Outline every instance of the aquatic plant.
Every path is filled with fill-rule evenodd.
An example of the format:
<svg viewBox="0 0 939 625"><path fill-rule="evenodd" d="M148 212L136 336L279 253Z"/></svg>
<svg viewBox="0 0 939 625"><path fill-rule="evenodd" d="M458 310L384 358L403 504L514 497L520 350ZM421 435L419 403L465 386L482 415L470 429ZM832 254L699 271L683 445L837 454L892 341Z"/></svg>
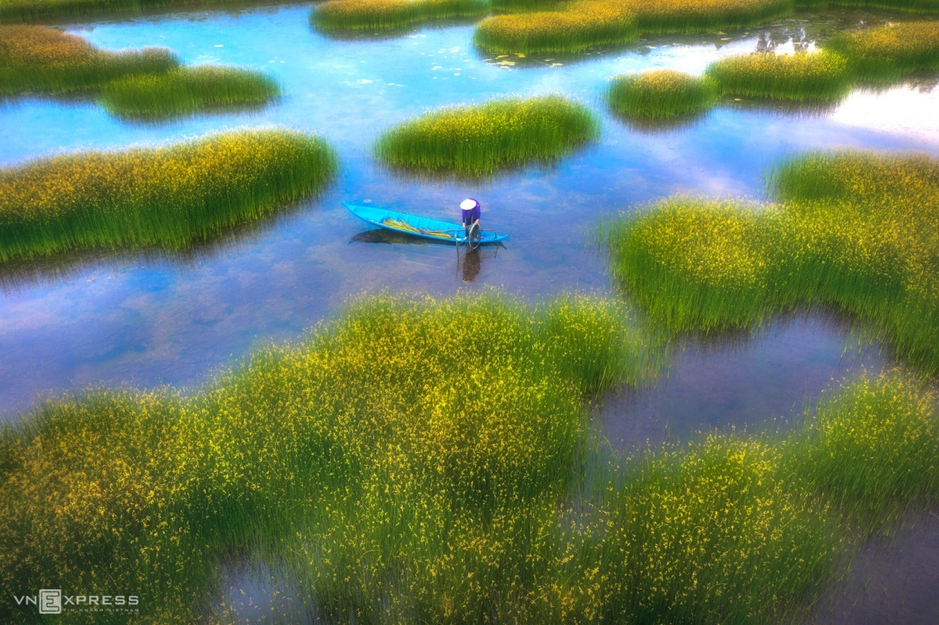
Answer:
<svg viewBox="0 0 939 625"><path fill-rule="evenodd" d="M213 109L221 109L263 104L280 95L280 88L275 80L261 73L235 68L212 66L198 66L181 68L159 74L137 75L107 84L101 91L100 101L109 112L126 117L157 118Z"/></svg>
<svg viewBox="0 0 939 625"><path fill-rule="evenodd" d="M803 155L780 164L770 175L771 189L781 204L757 208L740 202L677 197L614 220L605 227L611 249L614 271L630 294L659 323L674 332L719 330L726 327L755 327L777 312L821 306L838 310L861 320L910 362L930 373L939 372L939 347L935 330L939 323L939 162L926 156L843 152Z"/></svg>
<svg viewBox="0 0 939 625"><path fill-rule="evenodd" d="M879 27L837 35L825 43L826 48L837 52L847 59L850 71L856 79L881 81L894 80L916 70L939 68L939 22L917 21L892 23Z"/></svg>
<svg viewBox="0 0 939 625"><path fill-rule="evenodd" d="M559 158L595 138L599 132L599 123L590 111L579 104L554 95L527 99L506 99L492 101L481 105L437 110L387 131L377 141L374 148L376 157L394 167L430 172L446 172L465 175L487 175L499 169L539 160Z"/></svg>
<svg viewBox="0 0 939 625"><path fill-rule="evenodd" d="M478 48L495 53L524 53L562 51L576 51L600 45L631 42L637 39L639 33L634 14L628 8L601 0L582 0L559 5L553 10L528 12L491 16L479 23L474 34L474 43Z"/></svg>
<svg viewBox="0 0 939 625"><path fill-rule="evenodd" d="M217 235L236 224L259 219L286 204L319 191L336 175L337 159L327 144L314 136L279 130L259 130L231 132L165 147L109 152L84 152L47 158L0 170L0 261L47 256L78 249L159 247L175 250Z"/></svg>
<svg viewBox="0 0 939 625"><path fill-rule="evenodd" d="M291 598L327 622L446 622L489 618L495 622L585 622L764 623L790 615L824 589L858 526L849 499L876 515L888 510L870 497L888 494L898 509L925 504L936 481L936 418L928 395L891 377L855 381L820 408L816 427L798 431L779 442L734 434L714 435L688 448L645 452L623 459L589 438L585 399L611 385L647 381L661 367L661 351L621 304L580 295L532 306L497 294L474 294L440 300L374 296L357 300L338 320L319 327L300 343L257 351L245 364L186 396L173 392L96 391L46 402L17 425L0 428L0 583L37 587L51 575L64 575L75 588L114 586L141 597L139 620L189 622L214 602L220 559L247 552L270 560L298 592ZM897 436L863 436L864 425L897 428ZM28 609L5 601L0 618L22 618ZM921 488L894 488L897 483L912 484L909 473L925 479ZM816 462L834 464L835 472L813 471Z"/></svg>
<svg viewBox="0 0 939 625"><path fill-rule="evenodd" d="M378 541L382 551L360 560L365 567L396 561L412 548L415 562L426 565L425 554L451 561L430 539L442 531L460 543L485 530L487 519L522 518L529 502L553 502L563 489L585 419L579 394L585 383L593 393L612 384L646 379L657 356L640 341L637 330L626 330L621 305L579 297L535 310L502 296L475 295L439 301L376 297L359 301L337 322L316 331L300 345L272 348L252 356L250 363L185 399L174 393L95 392L46 404L18 427L4 427L0 439L0 583L36 584L52 571L66 575L75 588L110 583L147 596L140 609L153 620L190 620L210 586L216 557L250 545L275 545L313 523L339 532L323 538L321 576L341 572L338 588L352 589L344 579L365 569L336 570L346 564L342 556ZM564 345L570 353L582 353L586 371L560 366L546 351L577 336L586 342ZM615 326L593 326L589 337L548 319L593 319L594 308ZM323 596L321 607L334 610L344 598ZM341 522L356 506L355 521L347 527ZM4 602L0 614L7 619L13 602ZM327 551L335 538L342 549ZM594 378L598 366L609 375ZM371 586L374 598L385 591ZM59 549L65 539L73 548Z"/></svg>
<svg viewBox="0 0 939 625"><path fill-rule="evenodd" d="M444 19L484 15L489 9L488 3L483 0L329 0L313 7L310 17L311 24L317 29L327 32L356 31L367 31L376 32L399 29L436 19Z"/></svg>
<svg viewBox="0 0 939 625"><path fill-rule="evenodd" d="M180 63L174 54L164 48L146 48L140 51L111 52L98 49L81 37L48 27L0 25L0 95L28 92L49 93L78 92L96 90L111 81L133 75L159 74L177 67Z"/></svg>
<svg viewBox="0 0 939 625"><path fill-rule="evenodd" d="M817 53L798 52L788 55L760 52L721 59L707 67L706 75L714 80L722 94L727 95L783 100L824 102L838 100L850 90L852 81L845 58L836 54L822 51Z"/></svg>
<svg viewBox="0 0 939 625"><path fill-rule="evenodd" d="M847 382L834 396L821 400L813 418L806 419L804 438L793 437L787 459L793 471L814 490L822 493L846 516L873 529L903 520L913 507L922 509L934 505L939 497L939 424L935 416L936 394L920 380L900 373L886 373L879 376L866 376Z"/></svg>
<svg viewBox="0 0 939 625"><path fill-rule="evenodd" d="M740 28L765 22L792 13L793 7L792 0L628 0L624 5L636 14L641 31L645 34L677 32L705 32L709 30Z"/></svg>
<svg viewBox="0 0 939 625"><path fill-rule="evenodd" d="M693 76L674 70L664 69L617 77L611 83L606 96L611 108L619 114L630 119L655 120L689 116L708 110L717 101L717 87L710 78Z"/></svg>

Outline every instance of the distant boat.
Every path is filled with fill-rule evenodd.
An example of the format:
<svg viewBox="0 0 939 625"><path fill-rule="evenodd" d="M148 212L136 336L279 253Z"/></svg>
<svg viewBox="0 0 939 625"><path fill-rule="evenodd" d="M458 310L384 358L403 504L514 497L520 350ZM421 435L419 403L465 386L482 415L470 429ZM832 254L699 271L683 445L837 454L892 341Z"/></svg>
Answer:
<svg viewBox="0 0 939 625"><path fill-rule="evenodd" d="M394 231L441 242L456 243L466 243L465 229L460 223L448 222L407 214L376 207L359 205L343 202L344 206L357 217L372 225ZM482 230L473 242L474 245L498 243L507 239L509 235L502 235Z"/></svg>

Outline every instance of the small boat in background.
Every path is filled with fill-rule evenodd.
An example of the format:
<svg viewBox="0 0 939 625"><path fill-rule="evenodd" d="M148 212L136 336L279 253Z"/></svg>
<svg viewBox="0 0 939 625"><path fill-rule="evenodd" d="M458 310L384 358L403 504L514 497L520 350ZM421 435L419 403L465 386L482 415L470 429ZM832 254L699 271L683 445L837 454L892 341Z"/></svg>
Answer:
<svg viewBox="0 0 939 625"><path fill-rule="evenodd" d="M383 228L424 238L451 243L466 243L466 236L464 227L459 223L442 221L398 212L376 207L359 205L343 202L344 206L355 216L372 225ZM484 230L472 241L472 245L492 244L501 242L507 239L509 235L502 235Z"/></svg>

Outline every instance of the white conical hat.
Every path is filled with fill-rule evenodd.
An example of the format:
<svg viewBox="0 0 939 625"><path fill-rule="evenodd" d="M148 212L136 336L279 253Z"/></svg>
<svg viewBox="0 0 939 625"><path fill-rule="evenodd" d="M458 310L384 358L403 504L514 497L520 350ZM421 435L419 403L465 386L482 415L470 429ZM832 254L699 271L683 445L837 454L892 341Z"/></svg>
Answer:
<svg viewBox="0 0 939 625"><path fill-rule="evenodd" d="M460 205L461 209L466 210L470 210L476 207L479 203L474 199L468 198L463 200Z"/></svg>

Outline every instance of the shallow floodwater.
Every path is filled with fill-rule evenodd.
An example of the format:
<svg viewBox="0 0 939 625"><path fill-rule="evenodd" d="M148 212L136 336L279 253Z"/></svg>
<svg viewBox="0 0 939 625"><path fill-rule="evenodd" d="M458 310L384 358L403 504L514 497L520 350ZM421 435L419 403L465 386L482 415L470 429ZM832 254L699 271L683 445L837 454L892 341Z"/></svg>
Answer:
<svg viewBox="0 0 939 625"><path fill-rule="evenodd" d="M0 167L64 151L160 144L234 128L272 125L320 133L338 150L343 166L337 182L320 198L302 203L274 218L183 254L169 255L153 252L79 255L61 260L0 268L0 419L14 421L40 398L95 385L196 386L225 366L236 365L253 347L295 338L320 320L334 316L351 296L375 291L453 293L461 289L498 288L524 296L545 297L560 290L611 291L606 260L595 244L594 229L601 216L680 192L762 198L763 175L777 160L803 150L850 147L939 153L939 91L929 77L879 92L857 92L829 111L803 111L729 103L689 125L671 129L633 128L609 114L601 98L611 76L667 66L698 74L716 58L762 48L805 48L839 28L886 19L883 15L851 11L787 18L763 28L701 36L647 38L632 46L583 56L487 57L472 48L472 24L420 29L398 38L330 39L310 30L306 4L149 16L66 26L99 46L113 49L159 45L173 49L185 63L233 64L267 71L281 82L281 100L258 111L199 116L160 124L130 123L111 116L92 102L25 98L0 102ZM673 359L669 376L654 387L608 396L598 417L612 443L624 449L665 441L687 441L706 431L730 427L760 429L798 417L826 386L865 367L877 370L891 364L875 347L856 353L849 324L811 315L777 322L755 336L688 346ZM559 93L582 101L603 119L600 141L558 162L529 167L481 181L407 178L384 170L370 158L370 145L385 128L431 109L510 95ZM369 230L342 207L341 201L364 202L443 218L455 216L459 201L468 195L481 199L484 227L511 235L505 246L463 256L447 245L417 243ZM939 589L935 565L929 592Z"/></svg>

